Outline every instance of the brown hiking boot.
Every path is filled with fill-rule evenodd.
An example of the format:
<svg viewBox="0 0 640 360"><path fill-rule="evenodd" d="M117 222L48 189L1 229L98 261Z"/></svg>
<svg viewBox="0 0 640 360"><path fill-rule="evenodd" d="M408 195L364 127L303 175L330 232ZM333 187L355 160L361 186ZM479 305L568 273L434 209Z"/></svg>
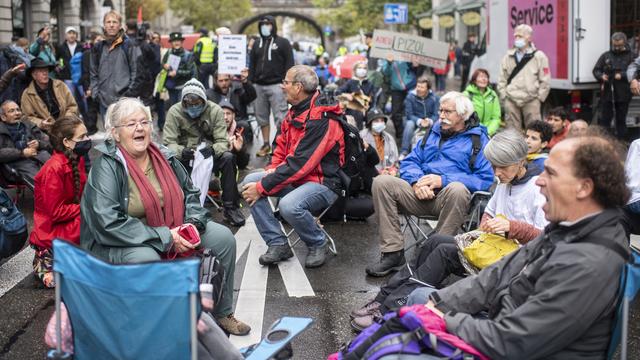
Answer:
<svg viewBox="0 0 640 360"><path fill-rule="evenodd" d="M233 335L242 336L247 335L251 330L250 326L240 321L235 318L233 312L227 316L222 318L217 318L216 320L219 326L226 332Z"/></svg>
<svg viewBox="0 0 640 360"><path fill-rule="evenodd" d="M263 157L267 156L271 154L271 146L268 144L264 144L259 150L256 154L257 157Z"/></svg>

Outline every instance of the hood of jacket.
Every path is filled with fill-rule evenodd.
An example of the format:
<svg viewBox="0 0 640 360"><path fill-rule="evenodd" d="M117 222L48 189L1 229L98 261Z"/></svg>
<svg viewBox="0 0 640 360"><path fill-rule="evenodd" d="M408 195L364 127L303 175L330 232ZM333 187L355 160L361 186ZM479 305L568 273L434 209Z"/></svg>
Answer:
<svg viewBox="0 0 640 360"><path fill-rule="evenodd" d="M261 38L266 39L277 36L277 24L274 17L270 15L261 16L258 22L258 34L259 34ZM270 24L272 25L272 29L271 34L269 37L264 37L260 32L260 26L263 24Z"/></svg>

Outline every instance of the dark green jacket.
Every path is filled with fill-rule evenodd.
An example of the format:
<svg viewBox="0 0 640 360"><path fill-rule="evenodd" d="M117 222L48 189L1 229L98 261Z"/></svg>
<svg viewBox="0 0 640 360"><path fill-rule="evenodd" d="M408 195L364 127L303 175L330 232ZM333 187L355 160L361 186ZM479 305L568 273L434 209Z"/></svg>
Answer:
<svg viewBox="0 0 640 360"><path fill-rule="evenodd" d="M165 252L170 246L172 239L169 228L165 226L157 227L148 226L140 220L127 214L129 196L128 173L122 156L112 140L106 140L104 144L96 145L96 149L103 154L93 163L86 183L81 201L81 246L101 258L108 259L108 252L110 247L127 247L150 246L160 252ZM161 145L157 144L172 168L184 193L185 199L185 220L190 219L205 227L210 215L200 204L199 199L199 190L194 187L187 172L183 166L169 149Z"/></svg>

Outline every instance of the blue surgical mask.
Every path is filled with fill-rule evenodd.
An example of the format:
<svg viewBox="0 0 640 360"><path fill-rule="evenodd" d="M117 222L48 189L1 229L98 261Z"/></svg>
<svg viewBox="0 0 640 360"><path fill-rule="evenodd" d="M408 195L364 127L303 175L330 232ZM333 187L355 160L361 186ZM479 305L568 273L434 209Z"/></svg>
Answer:
<svg viewBox="0 0 640 360"><path fill-rule="evenodd" d="M524 39L516 39L514 43L514 46L519 49L521 49L525 47L526 43Z"/></svg>
<svg viewBox="0 0 640 360"><path fill-rule="evenodd" d="M260 25L260 31L261 35L265 37L269 37L271 34L271 26L270 26L266 24L262 24L264 25Z"/></svg>
<svg viewBox="0 0 640 360"><path fill-rule="evenodd" d="M371 126L372 131L378 134L382 133L385 129L386 128L386 124L383 122L376 122L378 123L373 123Z"/></svg>
<svg viewBox="0 0 640 360"><path fill-rule="evenodd" d="M185 109L186 113L193 119L195 119L199 117L203 112L205 108L205 103L201 105L186 107Z"/></svg>

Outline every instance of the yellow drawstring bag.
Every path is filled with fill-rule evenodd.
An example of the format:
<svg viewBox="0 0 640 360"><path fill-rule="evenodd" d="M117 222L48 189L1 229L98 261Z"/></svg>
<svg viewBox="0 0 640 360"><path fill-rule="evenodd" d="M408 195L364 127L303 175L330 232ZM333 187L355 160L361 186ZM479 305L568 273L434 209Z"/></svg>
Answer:
<svg viewBox="0 0 640 360"><path fill-rule="evenodd" d="M483 233L468 246L462 250L464 256L471 264L479 269L482 269L496 262L505 256L519 248L519 245L514 241L503 236L489 233Z"/></svg>

